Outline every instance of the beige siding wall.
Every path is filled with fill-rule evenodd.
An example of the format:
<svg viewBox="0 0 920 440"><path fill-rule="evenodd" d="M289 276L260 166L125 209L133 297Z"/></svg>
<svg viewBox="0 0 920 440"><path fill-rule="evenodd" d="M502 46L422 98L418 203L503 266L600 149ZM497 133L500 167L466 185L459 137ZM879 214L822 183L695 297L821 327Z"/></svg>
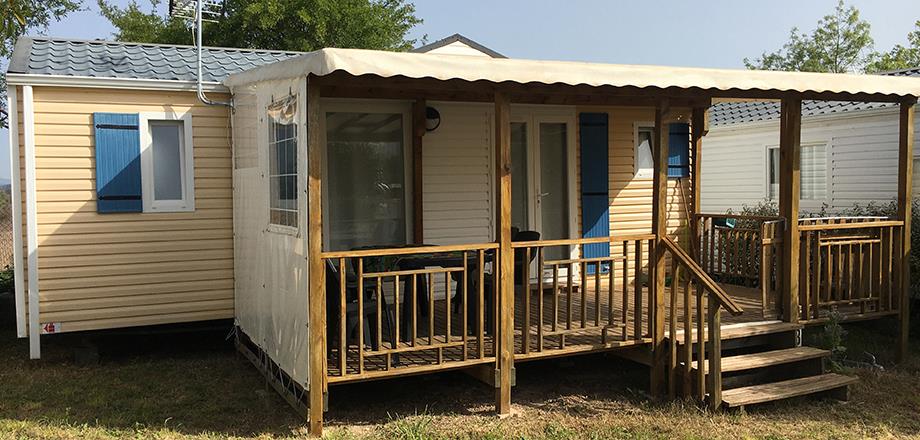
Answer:
<svg viewBox="0 0 920 440"><path fill-rule="evenodd" d="M627 107L580 107L577 112L604 112L608 113L609 148L610 230L612 235L629 235L650 233L652 224L652 202L653 182L652 178L637 178L635 174L635 124L653 122L655 118L655 108ZM687 210L691 195L690 179L668 179L668 232L679 241L688 239ZM579 199L577 206L579 225L581 225L581 208ZM613 246L612 253L619 254L623 249L619 246ZM577 176L580 194L581 177L579 172Z"/></svg>
<svg viewBox="0 0 920 440"><path fill-rule="evenodd" d="M60 323L61 332L225 318L233 318L233 242L229 123L227 109L201 105L193 93L35 87L34 93L40 309L40 323ZM96 214L94 147L92 116L93 112L185 112L192 111L195 179L195 211L184 213Z"/></svg>

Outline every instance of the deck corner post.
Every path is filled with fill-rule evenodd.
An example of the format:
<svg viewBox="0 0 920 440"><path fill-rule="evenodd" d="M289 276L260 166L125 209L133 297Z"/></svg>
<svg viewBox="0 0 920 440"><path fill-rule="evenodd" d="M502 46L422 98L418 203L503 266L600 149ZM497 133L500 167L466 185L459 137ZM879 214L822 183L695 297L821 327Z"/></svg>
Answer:
<svg viewBox="0 0 920 440"><path fill-rule="evenodd" d="M322 437L323 417L327 387L326 362L325 269L322 257L322 171L322 145L320 95L319 85L310 77L306 78L306 129L307 143L306 148L307 174L307 226L308 294L309 372L308 419L310 436Z"/></svg>
<svg viewBox="0 0 920 440"><path fill-rule="evenodd" d="M499 415L510 414L511 388L514 357L514 294L513 251L511 247L511 153L510 118L510 104L508 96L497 90L494 94L496 182L496 231L495 238L499 246L498 253L498 308L499 312L496 339L498 349L496 353L496 365L499 381L496 387L496 409Z"/></svg>
<svg viewBox="0 0 920 440"><path fill-rule="evenodd" d="M665 249L663 242L667 235L667 195L668 173L668 149L669 135L668 122L669 104L667 100L663 100L656 109L654 130L653 155L654 170L653 181L653 206L652 231L655 236L655 249L650 249L649 257L650 271L652 278L649 305L649 331L652 341L652 355L650 369L650 393L658 398L667 394L667 370L668 352L665 342L665 286L666 282Z"/></svg>
<svg viewBox="0 0 920 440"><path fill-rule="evenodd" d="M914 116L916 99L900 103L899 130L899 151L897 211L898 219L903 221L901 244L898 257L901 274L899 278L901 284L898 288L898 336L896 358L899 362L906 358L909 347L909 325L911 291L910 268L912 201L912 179L914 152Z"/></svg>
<svg viewBox="0 0 920 440"><path fill-rule="evenodd" d="M783 321L795 323L799 321L799 297L800 245L799 222L801 151L801 113L802 101L799 97L782 99L781 104L780 137L780 174L779 215L786 220L783 235L782 258L782 279L783 287L782 291Z"/></svg>

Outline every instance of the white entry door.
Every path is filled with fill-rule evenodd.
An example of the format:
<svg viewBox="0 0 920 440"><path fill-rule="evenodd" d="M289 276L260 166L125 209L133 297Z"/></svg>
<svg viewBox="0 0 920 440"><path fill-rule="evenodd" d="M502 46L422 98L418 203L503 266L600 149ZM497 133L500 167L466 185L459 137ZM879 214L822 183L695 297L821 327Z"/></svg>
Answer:
<svg viewBox="0 0 920 440"><path fill-rule="evenodd" d="M575 192L574 177L575 147L575 111L552 111L536 109L512 109L511 136L512 170L512 225L522 231L531 230L539 232L542 240L575 238ZM556 259L569 257L571 250L563 247L546 248L545 259Z"/></svg>

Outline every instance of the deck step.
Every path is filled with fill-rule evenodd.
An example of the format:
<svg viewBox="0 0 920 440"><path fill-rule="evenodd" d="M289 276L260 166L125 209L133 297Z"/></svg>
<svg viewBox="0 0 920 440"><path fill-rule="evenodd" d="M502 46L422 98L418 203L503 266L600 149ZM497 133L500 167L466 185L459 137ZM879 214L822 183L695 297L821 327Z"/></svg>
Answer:
<svg viewBox="0 0 920 440"><path fill-rule="evenodd" d="M771 383L727 390L722 393L723 404L727 407L738 407L768 402L823 392L843 388L858 381L858 378L832 373Z"/></svg>
<svg viewBox="0 0 920 440"><path fill-rule="evenodd" d="M773 322L744 324L728 325L722 326L721 331L721 337L722 341L736 339L794 331L802 329L804 325L777 321ZM676 333L676 337L678 344L684 344L684 331L679 329ZM697 333L695 328L692 332L692 339L695 344L697 341Z"/></svg>
<svg viewBox="0 0 920 440"><path fill-rule="evenodd" d="M811 347L802 346L793 348L769 351L726 357L722 358L721 368L723 373L742 371L768 367L776 365L785 364L826 357L832 354L828 351ZM693 361L691 368L697 369L697 361Z"/></svg>

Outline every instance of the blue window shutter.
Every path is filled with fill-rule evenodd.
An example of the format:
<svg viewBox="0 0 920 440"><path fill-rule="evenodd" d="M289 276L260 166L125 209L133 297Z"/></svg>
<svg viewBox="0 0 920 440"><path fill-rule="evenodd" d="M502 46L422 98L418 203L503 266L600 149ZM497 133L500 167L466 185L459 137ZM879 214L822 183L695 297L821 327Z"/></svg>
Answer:
<svg viewBox="0 0 920 440"><path fill-rule="evenodd" d="M689 140L690 128L689 124L679 123L671 123L669 126L669 145L668 168L668 178L676 178L689 177L690 173L689 152Z"/></svg>
<svg viewBox="0 0 920 440"><path fill-rule="evenodd" d="M139 126L139 118L138 114L94 113L93 118L95 141L97 212L104 213L127 212L142 212Z"/></svg>
<svg viewBox="0 0 920 440"><path fill-rule="evenodd" d="M608 123L608 115L604 113L581 113L579 120L581 191L582 233L584 238L609 236L609 218ZM610 248L608 244L600 243L585 245L583 257L587 258L606 257L610 255ZM589 268L589 273L593 273L593 268Z"/></svg>

